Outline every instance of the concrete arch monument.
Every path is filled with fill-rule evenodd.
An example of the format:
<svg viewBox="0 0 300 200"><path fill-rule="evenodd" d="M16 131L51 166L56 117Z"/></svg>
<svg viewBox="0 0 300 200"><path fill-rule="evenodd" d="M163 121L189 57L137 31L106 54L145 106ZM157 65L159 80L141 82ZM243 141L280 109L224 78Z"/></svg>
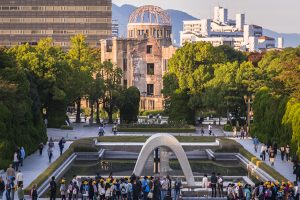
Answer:
<svg viewBox="0 0 300 200"><path fill-rule="evenodd" d="M173 151L175 154L179 162L185 177L188 185L191 186L195 186L195 181L192 172L191 167L188 161L186 154L183 149L181 145L175 137L169 134L161 133L153 135L146 141L138 157L133 173L134 173L139 176L140 176L147 161L149 157L157 147L166 147Z"/></svg>

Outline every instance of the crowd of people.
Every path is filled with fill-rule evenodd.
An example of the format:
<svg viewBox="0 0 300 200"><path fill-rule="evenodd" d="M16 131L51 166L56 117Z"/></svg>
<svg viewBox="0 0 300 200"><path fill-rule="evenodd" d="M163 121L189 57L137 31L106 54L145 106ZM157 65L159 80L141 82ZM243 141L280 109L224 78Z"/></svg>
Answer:
<svg viewBox="0 0 300 200"><path fill-rule="evenodd" d="M151 176L139 177L134 175L127 177L119 178L115 178L111 176L104 178L98 175L94 178L80 178L75 175L71 181L67 182L65 178L63 178L58 182L58 186L56 183L55 177L52 177L50 184L50 200L54 199L58 196L63 200L75 200L79 199L86 200L94 200L96 199L105 200L158 200L179 199L182 186L181 180L177 179L174 181L171 180L170 176L165 176L161 178Z"/></svg>
<svg viewBox="0 0 300 200"><path fill-rule="evenodd" d="M281 183L277 181L275 182L268 181L266 182L262 182L258 184L256 184L253 188L251 185L247 184L243 185L242 183L233 184L233 183L228 184L227 189L227 199L230 200L299 200L300 190L300 189L296 181L294 184L290 182L281 182Z"/></svg>

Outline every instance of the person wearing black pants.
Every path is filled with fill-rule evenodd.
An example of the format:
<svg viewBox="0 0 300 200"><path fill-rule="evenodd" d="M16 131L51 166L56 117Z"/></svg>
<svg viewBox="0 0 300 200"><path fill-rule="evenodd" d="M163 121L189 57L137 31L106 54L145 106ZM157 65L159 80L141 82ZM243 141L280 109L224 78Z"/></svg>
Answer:
<svg viewBox="0 0 300 200"><path fill-rule="evenodd" d="M212 195L210 196L215 197L216 197L216 189L217 181L218 181L216 176L215 173L216 172L213 172L211 177L211 181Z"/></svg>
<svg viewBox="0 0 300 200"><path fill-rule="evenodd" d="M50 185L50 200L55 200L56 198L56 190L57 186L55 181L55 177L54 176L51 178Z"/></svg>
<svg viewBox="0 0 300 200"><path fill-rule="evenodd" d="M223 197L224 196L223 193L223 178L219 172L217 175L217 186L219 197Z"/></svg>

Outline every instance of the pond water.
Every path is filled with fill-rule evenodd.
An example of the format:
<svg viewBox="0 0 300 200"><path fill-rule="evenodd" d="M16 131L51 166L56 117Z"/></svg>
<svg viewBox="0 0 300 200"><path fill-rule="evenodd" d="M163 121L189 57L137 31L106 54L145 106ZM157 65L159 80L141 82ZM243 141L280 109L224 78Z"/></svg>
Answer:
<svg viewBox="0 0 300 200"><path fill-rule="evenodd" d="M136 161L132 160L103 160L98 162L92 161L75 161L71 167L65 175L66 178L70 180L74 174L75 175L94 177L98 173L102 176L107 177L111 172L115 176L129 176L132 174ZM191 160L190 163L194 176L202 176L205 174L209 175L213 172L220 173L224 176L247 176L248 174L247 170L237 161L215 162L216 161ZM169 174L173 176L184 176L179 163L180 162L174 160L170 161L170 166L172 170ZM155 175L152 171L148 170L145 175Z"/></svg>

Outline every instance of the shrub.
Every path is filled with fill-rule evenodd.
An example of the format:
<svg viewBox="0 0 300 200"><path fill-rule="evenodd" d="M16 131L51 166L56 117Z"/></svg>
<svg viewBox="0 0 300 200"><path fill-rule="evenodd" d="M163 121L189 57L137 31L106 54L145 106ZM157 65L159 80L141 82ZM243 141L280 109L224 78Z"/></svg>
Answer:
<svg viewBox="0 0 300 200"><path fill-rule="evenodd" d="M193 127L189 128L157 128L153 127L145 128L134 128L118 127L118 131L121 132L154 132L173 133L193 133L197 130Z"/></svg>
<svg viewBox="0 0 300 200"><path fill-rule="evenodd" d="M164 110L154 110L150 111L141 111L140 114L142 116L149 116L150 115L157 116L158 114L162 115L166 114L164 112Z"/></svg>
<svg viewBox="0 0 300 200"><path fill-rule="evenodd" d="M230 124L226 124L225 126L224 124L223 130L229 132L233 130L231 125Z"/></svg>

